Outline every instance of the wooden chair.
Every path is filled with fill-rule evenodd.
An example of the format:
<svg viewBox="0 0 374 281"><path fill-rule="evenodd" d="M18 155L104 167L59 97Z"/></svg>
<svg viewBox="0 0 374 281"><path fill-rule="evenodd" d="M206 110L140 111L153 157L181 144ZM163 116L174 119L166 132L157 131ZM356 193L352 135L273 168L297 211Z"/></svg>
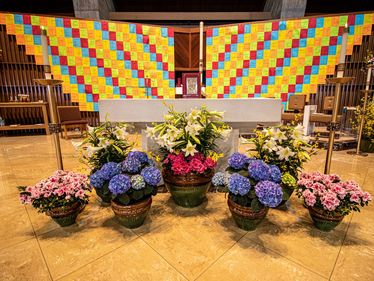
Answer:
<svg viewBox="0 0 374 281"><path fill-rule="evenodd" d="M312 113L310 117L310 122L326 123L330 123L332 118L332 113L334 102L334 96L327 96L323 98L323 102L322 109L325 113ZM338 117L338 122L340 122L341 116L340 114Z"/></svg>
<svg viewBox="0 0 374 281"><path fill-rule="evenodd" d="M288 106L288 110L282 113L281 117L282 121L289 122L295 121L297 120L302 122L304 109L306 102L306 95L292 95L289 100Z"/></svg>
<svg viewBox="0 0 374 281"><path fill-rule="evenodd" d="M61 125L62 130L63 128L64 135L61 131L61 136L66 139L69 138L67 134L69 129L75 129L79 128L81 133L82 133L87 130L87 121L81 118L81 115L78 106L57 106L59 122Z"/></svg>

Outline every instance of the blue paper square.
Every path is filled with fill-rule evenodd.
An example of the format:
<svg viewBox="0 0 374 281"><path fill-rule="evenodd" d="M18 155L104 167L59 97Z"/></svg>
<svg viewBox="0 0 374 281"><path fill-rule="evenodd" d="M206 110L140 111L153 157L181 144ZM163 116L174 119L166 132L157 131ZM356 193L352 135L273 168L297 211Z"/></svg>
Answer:
<svg viewBox="0 0 374 281"><path fill-rule="evenodd" d="M96 58L90 58L90 66L97 66L97 62Z"/></svg>
<svg viewBox="0 0 374 281"><path fill-rule="evenodd" d="M249 24L245 24L244 27L244 33L250 33L251 31L251 25Z"/></svg>
<svg viewBox="0 0 374 281"><path fill-rule="evenodd" d="M86 101L89 102L93 102L93 98L92 94L86 94Z"/></svg>
<svg viewBox="0 0 374 281"><path fill-rule="evenodd" d="M61 66L61 74L66 75L70 74L69 73L68 67L66 66Z"/></svg>
<svg viewBox="0 0 374 281"><path fill-rule="evenodd" d="M34 39L33 37L34 41L34 45L41 45L41 36L39 35L34 35Z"/></svg>
<svg viewBox="0 0 374 281"><path fill-rule="evenodd" d="M286 22L284 21L280 21L279 24L279 30L286 30L287 26L286 27Z"/></svg>
<svg viewBox="0 0 374 281"><path fill-rule="evenodd" d="M258 50L256 54L256 58L259 59L263 59L263 50Z"/></svg>
<svg viewBox="0 0 374 281"><path fill-rule="evenodd" d="M112 77L107 77L105 78L106 82L106 85L111 86L112 84Z"/></svg>
<svg viewBox="0 0 374 281"><path fill-rule="evenodd" d="M85 93L85 86L81 84L78 84L78 93Z"/></svg>
<svg viewBox="0 0 374 281"><path fill-rule="evenodd" d="M104 69L105 68L99 67L98 70L98 76L100 77L104 77L105 76Z"/></svg>
<svg viewBox="0 0 374 281"><path fill-rule="evenodd" d="M63 19L61 18L55 18L55 21L56 27L63 27L64 26L63 21Z"/></svg>
<svg viewBox="0 0 374 281"><path fill-rule="evenodd" d="M14 17L14 22L17 24L23 24L23 16L18 14L15 14Z"/></svg>
<svg viewBox="0 0 374 281"><path fill-rule="evenodd" d="M77 84L77 77L75 75L71 75L69 76L70 82L70 84Z"/></svg>
<svg viewBox="0 0 374 281"><path fill-rule="evenodd" d="M324 18L317 18L316 22L316 26L317 28L321 28L324 27Z"/></svg>
<svg viewBox="0 0 374 281"><path fill-rule="evenodd" d="M94 105L94 111L97 112L99 111L99 106L97 102L95 102Z"/></svg>
<svg viewBox="0 0 374 281"><path fill-rule="evenodd" d="M133 70L131 71L132 75L132 78L137 78L138 76L138 71L137 70Z"/></svg>
<svg viewBox="0 0 374 281"><path fill-rule="evenodd" d="M64 30L64 36L67 37L72 37L72 29L68 27L65 27Z"/></svg>
<svg viewBox="0 0 374 281"><path fill-rule="evenodd" d="M295 93L301 93L302 91L302 84L296 84L295 89Z"/></svg>
<svg viewBox="0 0 374 281"><path fill-rule="evenodd" d="M284 58L283 63L284 66L290 66L291 59L289 58Z"/></svg>
<svg viewBox="0 0 374 281"><path fill-rule="evenodd" d="M95 21L94 24L94 29L97 30L101 30L102 29L101 24L101 22Z"/></svg>
<svg viewBox="0 0 374 281"><path fill-rule="evenodd" d="M117 60L124 60L124 52L122 51L118 51L116 52L117 56Z"/></svg>
<svg viewBox="0 0 374 281"><path fill-rule="evenodd" d="M102 31L102 39L105 40L109 40L109 32L107 31Z"/></svg>
<svg viewBox="0 0 374 281"><path fill-rule="evenodd" d="M356 14L355 20L355 24L358 25L363 25L364 21L364 15L362 14Z"/></svg>
<svg viewBox="0 0 374 281"><path fill-rule="evenodd" d="M32 34L32 29L31 25L25 24L24 27L24 34L28 35L26 34Z"/></svg>
<svg viewBox="0 0 374 281"><path fill-rule="evenodd" d="M319 66L315 65L313 66L312 67L311 73L314 74L318 74L319 72Z"/></svg>
<svg viewBox="0 0 374 281"><path fill-rule="evenodd" d="M81 39L79 38L73 38L73 46L79 48L81 47Z"/></svg>

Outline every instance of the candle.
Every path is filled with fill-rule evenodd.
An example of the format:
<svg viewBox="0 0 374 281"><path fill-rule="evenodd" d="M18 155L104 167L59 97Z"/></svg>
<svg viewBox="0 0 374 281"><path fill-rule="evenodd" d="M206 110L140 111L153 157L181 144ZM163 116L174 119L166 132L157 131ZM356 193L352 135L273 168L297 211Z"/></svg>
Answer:
<svg viewBox="0 0 374 281"><path fill-rule="evenodd" d="M344 32L342 36L342 43L340 55L339 63L344 63L345 61L346 51L347 45L348 29L347 22L345 25Z"/></svg>
<svg viewBox="0 0 374 281"><path fill-rule="evenodd" d="M203 74L202 76L203 70L203 37L203 30L204 24L201 20L200 25L200 32L199 49L199 68L200 78L200 82L202 85L202 80Z"/></svg>
<svg viewBox="0 0 374 281"><path fill-rule="evenodd" d="M41 41L42 49L43 61L43 65L49 65L49 59L48 48L47 37L47 33L43 25L41 28Z"/></svg>

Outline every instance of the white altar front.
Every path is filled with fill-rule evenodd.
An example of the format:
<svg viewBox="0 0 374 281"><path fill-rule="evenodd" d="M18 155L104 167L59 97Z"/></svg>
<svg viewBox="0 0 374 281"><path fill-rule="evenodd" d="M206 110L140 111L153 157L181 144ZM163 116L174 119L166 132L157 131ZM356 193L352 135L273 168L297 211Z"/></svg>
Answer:
<svg viewBox="0 0 374 281"><path fill-rule="evenodd" d="M178 111L184 111L188 112L192 109L204 105L210 110L225 111L224 120L234 128L240 129L241 132L248 132L258 124L271 125L279 124L281 120L282 104L280 99L252 98L247 99L152 99L103 99L99 100L99 113L100 121L105 120L106 116L109 121L122 121L130 123L134 123L137 128L144 128L145 124L149 124L153 122L163 122L163 115L167 113L168 109L164 104L173 105L174 109Z"/></svg>

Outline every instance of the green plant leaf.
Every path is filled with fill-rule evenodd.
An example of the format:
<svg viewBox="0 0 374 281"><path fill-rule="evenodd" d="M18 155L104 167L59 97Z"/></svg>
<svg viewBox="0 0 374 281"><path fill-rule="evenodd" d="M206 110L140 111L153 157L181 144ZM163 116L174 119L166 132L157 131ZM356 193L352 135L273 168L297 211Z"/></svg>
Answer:
<svg viewBox="0 0 374 281"><path fill-rule="evenodd" d="M261 207L259 200L256 198L254 198L251 203L251 209L252 207L253 211L258 212L260 211Z"/></svg>
<svg viewBox="0 0 374 281"><path fill-rule="evenodd" d="M124 205L128 205L130 203L130 199L128 195L126 194L120 194L122 195L118 195L117 198L120 203Z"/></svg>
<svg viewBox="0 0 374 281"><path fill-rule="evenodd" d="M144 195L144 194L143 190L136 190L132 193L132 197L134 200L138 200L141 199Z"/></svg>

